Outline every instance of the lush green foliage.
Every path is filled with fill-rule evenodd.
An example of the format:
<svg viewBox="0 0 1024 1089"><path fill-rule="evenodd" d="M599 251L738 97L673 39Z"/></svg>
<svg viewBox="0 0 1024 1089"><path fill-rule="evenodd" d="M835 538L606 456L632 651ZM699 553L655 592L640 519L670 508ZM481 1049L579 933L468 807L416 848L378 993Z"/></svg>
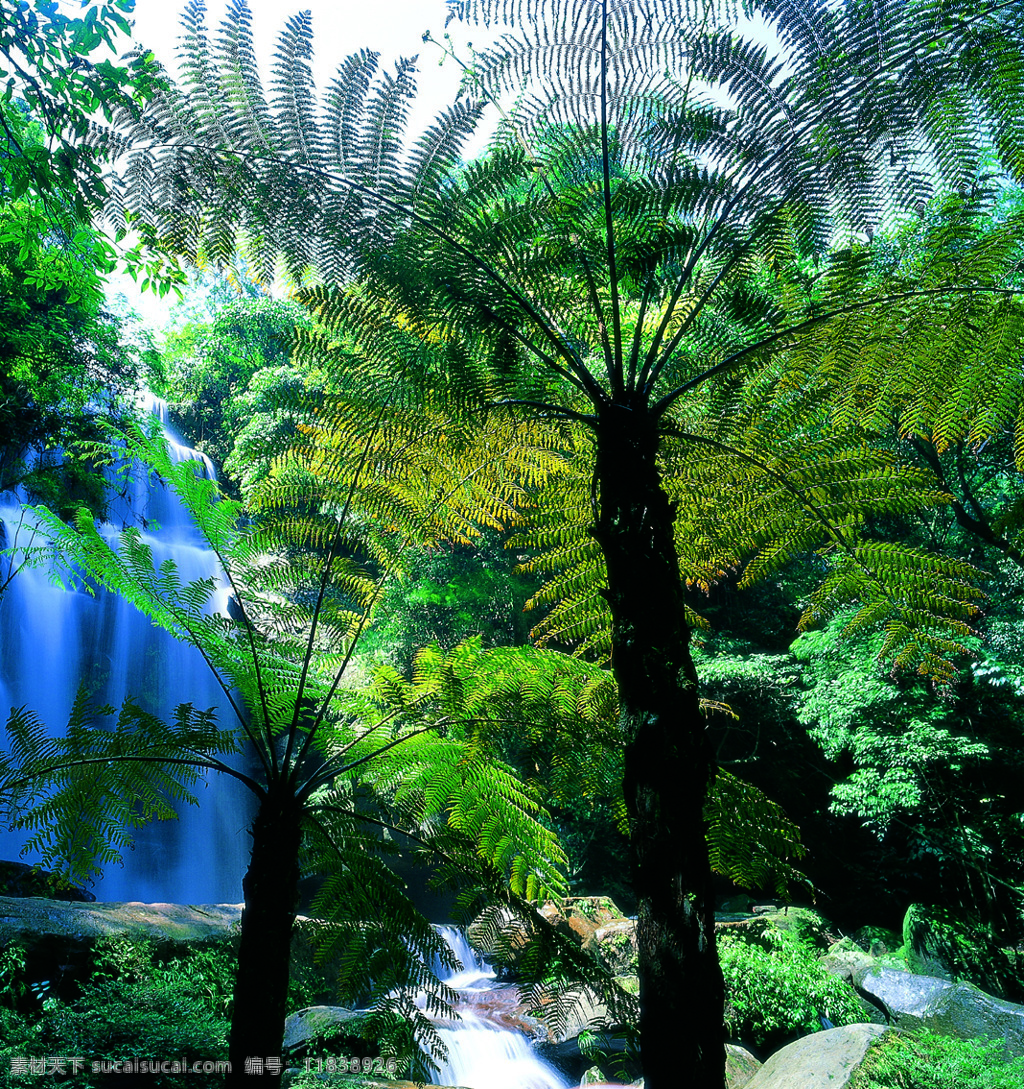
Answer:
<svg viewBox="0 0 1024 1089"><path fill-rule="evenodd" d="M288 362L296 326L309 324L304 312L296 305L251 291L218 307L209 320L194 319L173 327L166 340L163 355L169 371L166 392L174 422L196 448L209 455L218 466L227 466L229 477L247 488L266 476L275 452L281 449L289 433L273 415L275 391L289 382L301 382L301 376Z"/></svg>
<svg viewBox="0 0 1024 1089"><path fill-rule="evenodd" d="M79 224L68 210L29 192L0 206L0 491L26 484L31 495L65 514L85 500L97 509L103 505L102 486L93 468L73 456L75 443L98 436L97 421L129 407L153 363L152 355L126 342L118 320L105 310L102 275L111 268L113 257L110 245L90 227ZM46 135L14 108L0 102L0 112L17 128L25 151L44 148ZM16 173L14 160L0 158L0 188L11 189Z"/></svg>
<svg viewBox="0 0 1024 1089"><path fill-rule="evenodd" d="M204 1061L226 1058L227 1029L234 965L230 948L193 951L186 956L158 957L152 943L116 937L96 944L92 977L82 983L78 998L58 998L51 983L38 984L12 1009L0 1009L3 1037L0 1047L0 1084L12 1087L22 1084L29 1071L19 1075L12 1065L13 1059L58 1056L85 1060L75 1074L69 1060L62 1072L50 1074L49 1081L62 1086L82 1085L94 1089L109 1084L115 1075L93 1069L93 1063L139 1060ZM171 1089L195 1083L196 1075L157 1072L145 1075L147 1084ZM15 947L8 947L3 956L9 958ZM7 984L17 984L17 970Z"/></svg>
<svg viewBox="0 0 1024 1089"><path fill-rule="evenodd" d="M171 224L169 241L189 257L226 262L242 250L265 277L282 262L297 285L314 265L321 280L304 295L321 324L320 351L344 335L360 347L367 382L386 372L429 381L429 355L440 355L454 392L464 399L531 406L601 431L604 402L648 406L660 437L684 577L705 584L747 560L746 581L769 575L794 555L824 547L832 560L806 619L826 617L852 598L860 603L852 625L885 625L884 653L947 679L978 607L971 566L917 546L875 539L864 528L864 515L915 509L940 497L928 475L902 466L854 425L856 390L899 357L908 389L968 335L963 388L981 388L971 374L1012 372L1020 309L1013 280L1016 220L1012 213L984 238L940 225L911 239L903 256L873 237L907 222L935 193L968 187L984 168L1022 169L1014 102L1023 80L1013 5L982 6L937 32L926 6L908 5L878 24L857 5L752 4L780 27L780 56L724 30L729 9L678 2L643 16L644 5L618 5L604 14L588 5L457 3L455 17L490 24L515 13L519 22L468 69L464 100L439 119L405 160L400 139L412 69L381 78L372 55L359 53L345 61L319 115L306 60L312 33L307 19L293 20L280 38L276 89L266 97L254 66L249 11L237 2L214 43L197 10L188 14L185 77L133 131L135 171L147 179L156 163L184 177L169 201L131 183L130 202L137 215ZM604 561L588 534L590 477L584 456L573 495L555 481L549 567L568 569L548 594L560 617L545 633L591 648L608 618L598 587ZM487 103L514 100L485 159L463 167L457 153ZM850 65L869 96L825 94L819 73ZM847 383L833 433L820 434L822 382ZM592 95L583 59L604 40L600 95ZM552 21L572 27L584 48L564 48L552 36ZM965 121L979 107L993 113L985 135ZM218 190L200 196L186 179L220 177ZM713 105L705 86L736 98L734 110ZM951 329L949 337L908 337L907 329ZM648 15L658 28L651 40L633 31ZM915 51L928 48L933 68L918 67ZM971 410L966 392L949 417ZM777 65L794 73L776 87Z"/></svg>
<svg viewBox="0 0 1024 1089"><path fill-rule="evenodd" d="M726 1022L731 1038L771 1052L794 1034L802 1035L818 1031L823 1027L822 1017L836 1025L855 1023L863 1019L863 1012L853 990L844 980L827 972L820 964L816 952L793 937L780 935L764 942L751 941L729 936L719 938L719 954L726 982Z"/></svg>
<svg viewBox="0 0 1024 1089"><path fill-rule="evenodd" d="M1024 1058L1006 1061L1001 1043L958 1039L954 1037L925 1034L906 1034L893 1032L886 1035L880 1043L872 1048L866 1061L853 1077L850 1089L991 1089L1017 1089L1024 1077Z"/></svg>
<svg viewBox="0 0 1024 1089"><path fill-rule="evenodd" d="M350 879L361 872L422 954L431 943L372 855L356 793L371 788L387 829L404 831L464 870L482 855L481 887L511 886L511 899L560 889L560 856L537 810L537 792L497 757L483 685L464 684L456 654L426 651L411 679L381 672L371 694L336 697L356 634L408 542L470 541L483 526L507 529L534 497L547 512L525 540L545 554L529 561L555 577L537 601L555 606L540 634L589 655L614 650L637 881L650 881L640 910L646 1007L667 1015L644 1045L656 1086L671 1075L666 1024L683 1034L702 1086L722 1081L705 1057L719 1025L675 1016L687 976L670 977L652 950L668 950L715 991L702 811L714 817L713 762L690 661L681 580L708 593L742 567L741 585L777 576L792 559L813 553L817 587L803 603L805 623L828 620L853 601L847 633L882 629L879 654L947 682L976 631L980 573L968 560L885 532L886 520L907 519L950 498L933 466L913 463L860 421L893 418L919 442L977 444L1016 418L1020 325L1016 215L987 232L938 229L894 256L890 236L937 193L969 191L990 163L1021 180L1022 14L1019 4L957 4L950 19L928 2L891 7L766 0L745 5L777 25L776 51L731 32L732 3L463 0L452 15L490 25L514 17L497 44L475 56L463 96L408 153L402 146L413 67L382 77L370 53L349 57L321 104L311 83L309 17L292 18L281 38L267 91L259 78L247 5L236 1L212 42L199 3L187 9L182 88L167 85L148 113L124 112L130 155L116 212L154 254L225 265L243 250L264 281L282 270L318 323L298 336L299 363L319 360L334 383L299 427L292 459L265 474L253 496L276 514L288 558L256 563L273 523L235 538L228 504L206 519L233 572L242 621L202 617L208 587L178 587L173 570L154 572L137 535L114 557L85 522L59 538L76 559L177 633L200 643L248 713L240 723L267 776L251 786L301 802L309 856L330 875L322 901L347 964L372 962L382 985L419 983L417 966L372 958L376 901ZM912 786L941 769L956 778L989 751L938 716L920 688L903 750L892 743L889 692L862 669L857 694L874 730L807 698L829 752L858 763L838 801L854 814L893 825ZM465 167L458 153L490 103L510 102L486 158ZM795 842L780 814L766 806L777 841L748 819L735 838L749 848ZM927 398L947 357L963 362L936 414ZM723 812L765 800L720 774ZM541 683L497 677L500 693L529 705ZM488 803L498 802L522 853L515 855ZM507 407L532 416L524 431L496 421ZM672 880L693 912L651 890ZM547 771L557 796L565 777L556 752ZM720 869L731 842L722 834L710 844ZM483 470L502 458L507 472L497 482ZM34 724L18 724L25 757ZM524 756L544 754L527 730ZM270 420L275 435L300 417Z"/></svg>
<svg viewBox="0 0 1024 1089"><path fill-rule="evenodd" d="M379 618L365 645L367 649L394 662L404 669L411 667L415 650L434 642L446 650L470 636L480 635L485 645L519 645L528 642L529 624L523 609L537 581L515 570L523 558L498 534L491 531L472 547L444 546L410 556L399 579L388 587L381 602Z"/></svg>
<svg viewBox="0 0 1024 1089"><path fill-rule="evenodd" d="M97 126L96 116L109 122L118 111L137 112L140 101L151 91L156 72L151 56L138 56L120 65L107 58L96 62L91 55L105 46L115 53L118 34L129 34L128 16L134 7L134 0L114 0L95 4L78 19L47 0L32 0L6 6L0 18L0 78L5 83L0 114L2 153L8 165L2 191L10 199L18 200L31 191L52 210L70 205L78 219L84 221L109 192L99 169L110 144L112 133ZM24 140L24 130L8 108L17 99L45 127L46 143Z"/></svg>
<svg viewBox="0 0 1024 1089"><path fill-rule="evenodd" d="M368 693L342 687L342 679L377 592L405 542L384 527L372 538L374 512L386 511L380 478L365 479L341 454L336 482L343 506L302 522L286 509L284 528L308 550L285 556L271 523L239 525L237 504L217 497L216 486L187 461L175 464L161 441L136 429L123 437L122 457L140 457L166 480L189 509L204 540L219 556L237 601L231 616L209 613L212 579L183 584L172 560L155 568L150 547L136 528L125 530L115 550L84 511L71 527L49 512L38 511L65 563L69 582L89 590L86 576L123 596L175 636L198 646L238 714L237 723L218 724L183 705L173 723L161 723L127 702L109 731L80 699L64 737L51 740L31 713L15 712L7 727L13 743L1 770L5 806L13 819L33 828L44 856L79 877L126 849L132 827L192 799L190 788L202 768L243 781L260 801L285 795L302 838L301 858L289 862L322 878L313 911L323 921L320 948L338 959L340 997L370 1006L369 1032L392 1040L401 1053L414 1053L416 1041L434 1041L435 1029L413 998L426 989L431 1012L447 1009L447 992L425 964L450 957L439 937L409 902L403 881L386 864L396 837L412 843L437 865L441 879L456 882L468 908L479 897L514 902L559 894L565 890L564 859L554 835L540 820L537 793L473 736L476 710L431 701L447 692L445 668L437 674L424 667L421 689L406 690L397 674L380 672ZM431 508L424 528L407 509L407 529L436 533L445 514L465 533L494 459L485 443L482 462L463 466L474 482L459 498L470 507ZM351 555L370 540L382 575L376 576ZM251 759L249 772L232 767L225 755L244 747ZM327 532L325 552L316 550L316 532ZM401 486L395 465L387 484Z"/></svg>

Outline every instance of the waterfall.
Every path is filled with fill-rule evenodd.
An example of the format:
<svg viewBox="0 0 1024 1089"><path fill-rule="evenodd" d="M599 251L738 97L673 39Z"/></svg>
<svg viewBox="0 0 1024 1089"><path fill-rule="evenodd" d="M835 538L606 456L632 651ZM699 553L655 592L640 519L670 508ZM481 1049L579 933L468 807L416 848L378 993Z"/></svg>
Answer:
<svg viewBox="0 0 1024 1089"><path fill-rule="evenodd" d="M94 598L85 591L69 592L51 584L49 571L27 567L18 572L0 599L0 729L12 707L33 710L54 734L65 726L79 685L84 682L95 704L119 707L127 696L166 722L180 703L191 703L199 709L215 708L219 724L231 726L233 711L220 687L196 649L171 637L117 596L99 590ZM124 852L124 867L110 867L92 889L98 899L197 903L238 902L248 846L249 803L244 787L222 775L195 786L201 805L178 807L179 820L155 822L135 832L135 850ZM206 549L188 514L165 484L140 466L132 466L112 498L102 535L113 541L125 526L138 526L158 565L168 558L176 563L183 583L220 574L215 555ZM31 532L31 516L23 517L18 494L0 494L0 513L5 545L24 545ZM166 406L156 401L150 408L161 420L174 460L201 459L211 475L214 467L166 426ZM0 830L0 858L18 859L27 835ZM212 608L226 611L228 594L219 590Z"/></svg>
<svg viewBox="0 0 1024 1089"><path fill-rule="evenodd" d="M499 1023L500 1011L503 1005L518 1003L515 989L496 985L494 970L478 956L458 930L440 926L439 931L462 965L461 970L446 974L445 982L467 1000L456 1004L461 1020L455 1024L439 1028L439 1033L448 1048L449 1055L436 1078L438 1084L464 1087L468 1089L567 1089L568 1083L553 1068L534 1053L526 1036ZM475 1003L470 1007L469 998L482 992L492 993L496 1001L491 1004Z"/></svg>

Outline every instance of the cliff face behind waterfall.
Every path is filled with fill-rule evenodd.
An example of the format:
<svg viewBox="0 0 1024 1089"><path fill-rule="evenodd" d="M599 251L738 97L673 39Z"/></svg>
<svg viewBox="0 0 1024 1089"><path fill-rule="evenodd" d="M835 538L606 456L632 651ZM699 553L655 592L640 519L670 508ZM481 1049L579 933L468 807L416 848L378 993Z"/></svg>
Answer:
<svg viewBox="0 0 1024 1089"><path fill-rule="evenodd" d="M0 718L5 722L11 708L24 707L35 712L55 736L65 725L80 684L95 704L119 707L127 696L166 721L178 705L189 702L199 709L215 708L219 723L230 726L233 714L221 688L195 649L174 639L117 596L104 592L66 591L52 584L49 570L25 567L16 574L0 600ZM200 807L181 806L178 820L157 822L136 832L134 849L126 852L123 867L111 866L92 890L98 899L196 903L237 902L248 843L245 794L222 775L199 786ZM154 474L134 465L112 493L104 534L114 539L129 524L139 528L157 563L173 560L183 583L219 574L216 557L203 543L177 498ZM0 512L6 545L24 544L29 536L32 515L23 516L20 495L9 492L0 495ZM18 859L27 834L1 831L0 858ZM201 458L163 425L175 459ZM227 593L215 594L214 608L226 609ZM165 406L155 401L151 409L163 420Z"/></svg>

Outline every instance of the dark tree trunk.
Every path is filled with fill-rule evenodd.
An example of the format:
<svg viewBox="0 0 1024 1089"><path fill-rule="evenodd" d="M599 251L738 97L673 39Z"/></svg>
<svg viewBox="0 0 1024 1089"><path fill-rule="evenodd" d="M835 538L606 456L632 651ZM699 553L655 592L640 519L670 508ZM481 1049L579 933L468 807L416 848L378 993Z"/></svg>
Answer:
<svg viewBox="0 0 1024 1089"><path fill-rule="evenodd" d="M261 801L251 832L253 843L251 860L243 882L244 901L229 1048L231 1071L227 1079L228 1087L258 1084L276 1087L280 1082L282 1041L289 979L290 944L298 897L300 829L299 805L289 793L280 798L271 793Z"/></svg>
<svg viewBox="0 0 1024 1089"><path fill-rule="evenodd" d="M662 488L656 462L658 442L656 424L644 407L634 410L613 406L602 408L598 426L596 470L601 512L594 532L607 561L608 599L612 614L612 665L619 687L625 759L625 798L631 822L631 857L638 908L641 1060L647 1089L724 1089L724 987L714 940L713 894L702 807L715 768L701 713L673 534L674 512Z"/></svg>

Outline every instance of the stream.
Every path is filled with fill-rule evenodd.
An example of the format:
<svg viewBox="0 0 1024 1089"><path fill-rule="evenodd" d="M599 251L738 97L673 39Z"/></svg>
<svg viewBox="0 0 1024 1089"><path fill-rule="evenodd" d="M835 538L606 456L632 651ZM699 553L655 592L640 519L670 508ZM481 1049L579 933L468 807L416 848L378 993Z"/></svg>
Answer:
<svg viewBox="0 0 1024 1089"><path fill-rule="evenodd" d="M448 1061L442 1065L436 1079L439 1084L465 1087L469 1089L568 1089L569 1084L557 1071L534 1052L525 1033L514 1026L519 1004L516 987L496 982L494 969L479 957L458 929L445 926L438 930L464 968L442 978L446 984L461 995L456 1005L461 1021L438 1029L449 1051Z"/></svg>
<svg viewBox="0 0 1024 1089"><path fill-rule="evenodd" d="M522 1020L520 996L515 985L497 982L494 970L469 944L461 931L451 926L438 926L438 930L462 966L462 970L444 975L435 964L439 977L460 996L455 1005L461 1021L439 1026L439 1033L449 1050L449 1060L441 1066L436 1078L438 1084L463 1087L467 1089L568 1089L573 1084L534 1051ZM586 1089L616 1089L622 1082L590 1084Z"/></svg>

